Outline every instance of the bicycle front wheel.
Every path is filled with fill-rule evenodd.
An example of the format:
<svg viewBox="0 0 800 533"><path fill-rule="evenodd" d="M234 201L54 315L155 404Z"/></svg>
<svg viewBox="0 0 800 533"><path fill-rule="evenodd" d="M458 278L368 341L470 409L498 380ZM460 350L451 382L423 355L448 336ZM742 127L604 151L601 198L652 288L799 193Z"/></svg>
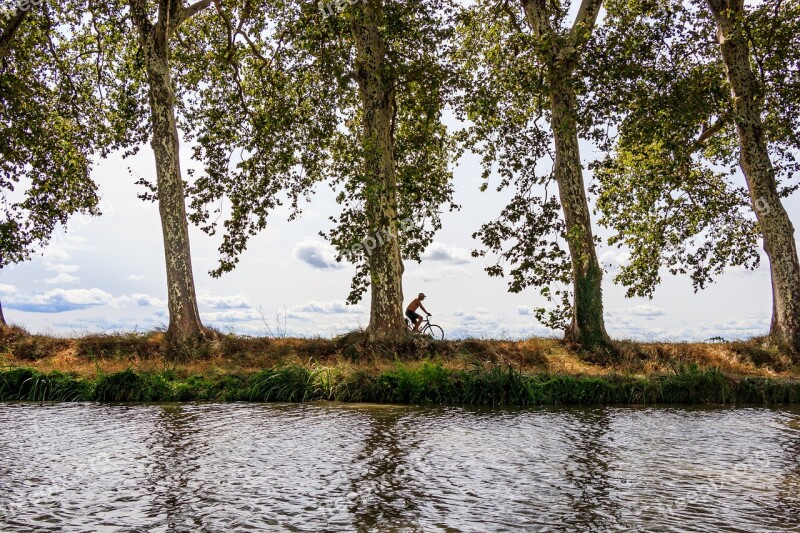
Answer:
<svg viewBox="0 0 800 533"><path fill-rule="evenodd" d="M424 334L430 337L435 340L444 340L444 334L443 330L440 326L436 325L428 325L424 331Z"/></svg>

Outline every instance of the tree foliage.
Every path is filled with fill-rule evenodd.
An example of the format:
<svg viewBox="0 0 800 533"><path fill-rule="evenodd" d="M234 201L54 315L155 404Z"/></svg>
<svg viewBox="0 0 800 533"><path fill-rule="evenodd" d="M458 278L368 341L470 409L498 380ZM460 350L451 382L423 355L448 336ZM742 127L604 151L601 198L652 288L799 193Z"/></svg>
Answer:
<svg viewBox="0 0 800 533"><path fill-rule="evenodd" d="M373 185L364 170L365 150L375 150L363 139L362 108L356 76L357 65L353 25L363 4L350 4L330 15L323 14L315 2L261 2L257 7L263 18L230 25L228 54L211 57L213 63L197 73L198 84L204 87L191 116L214 125L198 138L197 156L209 170L192 188L193 219L210 233L217 231L219 217L226 214L218 275L234 268L250 237L266 227L269 214L279 205L290 205L292 219L301 213L303 202L323 182L333 188L342 211L331 219L334 228L322 233L337 249L340 258L352 261L357 266L349 302L358 302L369 284L369 270L364 253L354 252L360 243L383 229L368 226L364 205ZM395 80L393 146L398 186L399 211L396 218L410 222L400 236L403 257L417 260L441 224L437 210L442 205L452 208L451 166L458 152L442 118L456 79L445 58L452 38L449 22L454 7L447 1L377 1L382 34L387 44L386 74ZM249 40L236 38L237 26L254 37ZM242 58L237 68L231 65L231 57ZM420 212L431 213L430 217L418 216Z"/></svg>
<svg viewBox="0 0 800 533"><path fill-rule="evenodd" d="M75 2L60 4L43 3L25 12L13 29L3 27L4 47L0 62L0 154L0 192L3 196L0 226L0 267L26 260L38 249L47 244L58 225L65 226L74 213L98 214L97 188L90 175L94 154L105 156L114 146L105 121L100 100L94 90L94 80L101 68L95 61L92 42L73 36L83 20ZM3 20L0 24L15 22Z"/></svg>
<svg viewBox="0 0 800 533"><path fill-rule="evenodd" d="M663 3L634 0L608 3L605 23L594 42L593 79L597 82L588 99L604 127L611 123L610 135L596 127L595 133L610 154L595 167L597 204L603 216L599 222L615 231L608 241L629 249L632 261L623 267L615 280L628 287L628 296L652 296L661 279L660 268L665 268L672 274L689 274L696 290L704 287L728 266L755 268L760 264L757 246L760 235L752 213L748 192L740 179L737 165L738 141L733 121L731 97L715 36L714 23L702 2ZM798 43L798 3L777 1L762 3L748 10L746 24L764 92L769 147L786 195L796 189L797 137Z"/></svg>

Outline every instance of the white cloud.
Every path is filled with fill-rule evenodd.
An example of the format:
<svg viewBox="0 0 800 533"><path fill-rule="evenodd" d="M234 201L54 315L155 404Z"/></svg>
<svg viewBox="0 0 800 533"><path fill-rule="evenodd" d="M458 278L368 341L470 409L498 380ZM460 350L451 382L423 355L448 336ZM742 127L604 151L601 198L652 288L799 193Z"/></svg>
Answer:
<svg viewBox="0 0 800 533"><path fill-rule="evenodd" d="M662 309L651 305L644 304L631 307L625 310L629 314L635 316L650 318L658 316L662 316L667 313Z"/></svg>
<svg viewBox="0 0 800 533"><path fill-rule="evenodd" d="M336 262L336 253L333 247L327 243L313 240L305 240L298 243L295 247L293 253L293 257L316 269L335 269L344 268L346 264Z"/></svg>
<svg viewBox="0 0 800 533"><path fill-rule="evenodd" d="M54 277L43 279L44 283L49 284L55 284L76 283L80 281L80 278L71 274L79 270L80 269L79 265L54 262L47 258L45 258L43 262L45 270L55 272L58 274Z"/></svg>
<svg viewBox="0 0 800 533"><path fill-rule="evenodd" d="M702 322L679 331L684 335L690 338L704 340L715 336L724 338L728 340L738 339L767 334L769 330L770 320L769 316L765 315L763 316L754 316L744 320L738 319L730 319L711 322Z"/></svg>
<svg viewBox="0 0 800 533"><path fill-rule="evenodd" d="M482 308L476 308L474 312L466 312L460 309L453 312L453 316L457 317L459 323L483 323L496 324L496 319L489 310Z"/></svg>
<svg viewBox="0 0 800 533"><path fill-rule="evenodd" d="M760 266L754 270L746 268L743 266L739 266L727 267L725 271L725 275L742 277L763 276L769 276L769 260L762 254Z"/></svg>
<svg viewBox="0 0 800 533"><path fill-rule="evenodd" d="M470 272L467 268L460 266L446 265L438 268L427 268L421 267L403 277L410 279L415 279L427 282L450 278L457 277L470 277Z"/></svg>
<svg viewBox="0 0 800 533"><path fill-rule="evenodd" d="M118 306L117 302L112 295L100 289L94 288L92 289L74 289L70 290L56 289L40 294L17 295L10 298L6 304L6 308L19 310L25 312L58 313L96 306Z"/></svg>
<svg viewBox="0 0 800 533"><path fill-rule="evenodd" d="M88 238L80 236L74 233L66 234L63 232L55 232L49 244L42 252L43 259L46 264L58 263L72 258L71 251L91 249L93 247L87 244Z"/></svg>
<svg viewBox="0 0 800 533"><path fill-rule="evenodd" d="M328 314L361 313L364 311L356 307L346 305L346 303L337 301L310 301L306 303L292 308L289 310L294 313L309 313Z"/></svg>
<svg viewBox="0 0 800 533"><path fill-rule="evenodd" d="M129 297L139 306L144 307L165 307L167 304L167 302L158 298L145 294L133 294Z"/></svg>
<svg viewBox="0 0 800 533"><path fill-rule="evenodd" d="M142 275L132 274L130 275L129 275L127 279L133 281L139 281L144 280L147 278L146 277Z"/></svg>
<svg viewBox="0 0 800 533"><path fill-rule="evenodd" d="M45 260L45 269L49 271L53 271L61 273L68 273L75 272L81 268L77 265L71 264L53 263Z"/></svg>
<svg viewBox="0 0 800 533"><path fill-rule="evenodd" d="M14 286L5 284L0 284L0 294L2 295L6 295L10 294L15 293L17 289Z"/></svg>
<svg viewBox="0 0 800 533"><path fill-rule="evenodd" d="M252 306L247 298L241 295L223 296L218 296L200 295L198 298L198 305L202 307L213 309L218 309L222 310L227 309L242 309L251 308Z"/></svg>
<svg viewBox="0 0 800 533"><path fill-rule="evenodd" d="M637 317L632 315L630 319L619 315L612 316L608 313L607 326L610 334L615 338L623 338L649 342L658 341L685 341L698 342L707 341L714 337L720 337L726 340L746 339L755 336L765 335L768 331L770 319L769 315L753 315L744 319L731 319L708 322L694 322L684 321L685 327L661 327L657 324L640 325L637 321ZM648 317L648 321L653 319Z"/></svg>
<svg viewBox="0 0 800 533"><path fill-rule="evenodd" d="M509 338L510 334L505 324L502 324L496 320L480 320L466 321L462 320L456 323L444 322L439 324L444 330L446 339L481 338L490 338L494 339Z"/></svg>
<svg viewBox="0 0 800 533"><path fill-rule="evenodd" d="M534 308L530 306L522 305L524 306L517 306L516 309L518 314L521 315L526 316L530 316L534 315Z"/></svg>
<svg viewBox="0 0 800 533"><path fill-rule="evenodd" d="M163 320L159 320L154 316L135 318L131 317L127 318L120 318L88 317L75 320L66 320L52 324L57 327L66 329L77 335L84 335L99 332L107 333L112 332L124 332L150 330L159 325L164 325Z"/></svg>
<svg viewBox="0 0 800 533"><path fill-rule="evenodd" d="M65 248L51 245L51 246L44 250L43 255L45 261L49 261L53 260L58 261L63 261L71 259L71 255L67 252Z"/></svg>
<svg viewBox="0 0 800 533"><path fill-rule="evenodd" d="M250 308L245 309L229 309L224 311L204 313L201 313L203 320L210 323L215 322L245 322L257 320L263 320L261 315L257 310Z"/></svg>
<svg viewBox="0 0 800 533"><path fill-rule="evenodd" d="M65 272L60 272L54 277L45 279L44 282L48 284L53 284L70 283L79 282L80 278L72 275Z"/></svg>
<svg viewBox="0 0 800 533"><path fill-rule="evenodd" d="M602 266L611 272L615 272L619 271L621 267L627 265L631 258L630 254L626 251L614 248L603 251L599 256L598 259Z"/></svg>
<svg viewBox="0 0 800 533"><path fill-rule="evenodd" d="M470 258L470 254L468 250L461 248L448 246L440 243L432 243L427 249L422 258L427 260L447 262L457 264L465 264L469 262Z"/></svg>
<svg viewBox="0 0 800 533"><path fill-rule="evenodd" d="M59 289L37 294L19 294L10 286L5 286L9 288L6 293L12 295L7 298L6 307L28 312L51 313L58 313L97 306L118 307L132 304L139 307L166 308L168 303L164 300L144 293L134 293L130 295L115 297L107 292L97 288L89 289L77 289L71 290ZM209 309L225 311L230 310L251 311L251 305L245 297L239 295L214 297L205 295L198 298L200 304ZM225 313L208 313L215 319L224 319ZM248 316L256 318L260 316L252 310ZM237 318L242 316L231 313L230 317ZM59 274L59 276L70 276L67 274Z"/></svg>

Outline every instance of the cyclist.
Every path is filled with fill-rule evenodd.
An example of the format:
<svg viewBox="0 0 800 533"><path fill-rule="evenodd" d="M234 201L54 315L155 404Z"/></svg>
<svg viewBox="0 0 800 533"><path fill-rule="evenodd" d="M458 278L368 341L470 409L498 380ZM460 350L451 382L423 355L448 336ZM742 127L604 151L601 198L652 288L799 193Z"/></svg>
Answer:
<svg viewBox="0 0 800 533"><path fill-rule="evenodd" d="M411 301L406 310L406 315L411 321L413 325L413 331L417 332L420 325L423 319L421 315L416 312L419 307L429 316L431 315L422 304L422 302L427 296L423 293L419 293L418 297Z"/></svg>

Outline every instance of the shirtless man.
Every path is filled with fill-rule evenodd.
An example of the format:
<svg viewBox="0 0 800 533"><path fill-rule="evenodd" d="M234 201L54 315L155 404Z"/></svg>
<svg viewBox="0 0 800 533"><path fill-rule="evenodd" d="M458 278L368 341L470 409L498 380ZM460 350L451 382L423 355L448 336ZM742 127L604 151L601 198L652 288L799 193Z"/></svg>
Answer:
<svg viewBox="0 0 800 533"><path fill-rule="evenodd" d="M418 297L411 301L406 311L406 315L411 321L414 324L413 331L417 332L423 318L420 314L416 313L416 309L421 308L429 317L431 315L422 304L422 300L426 297L424 293L419 293Z"/></svg>

